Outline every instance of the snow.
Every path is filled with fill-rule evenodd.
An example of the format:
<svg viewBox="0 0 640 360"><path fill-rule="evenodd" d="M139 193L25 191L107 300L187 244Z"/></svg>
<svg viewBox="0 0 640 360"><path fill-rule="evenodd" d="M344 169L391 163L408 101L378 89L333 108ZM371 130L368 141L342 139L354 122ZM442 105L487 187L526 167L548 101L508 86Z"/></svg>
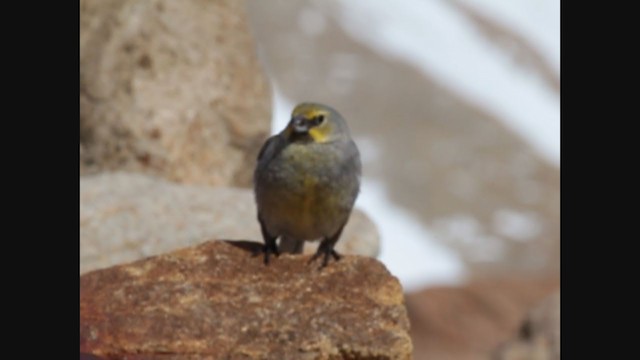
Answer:
<svg viewBox="0 0 640 360"><path fill-rule="evenodd" d="M395 1L391 9L388 2L364 0L350 0L338 2L342 9L339 21L342 27L354 38L368 45L382 54L402 59L478 106L490 112L530 144L551 164L560 166L560 127L559 96L536 72L513 61L512 57L501 48L482 35L471 21L454 6L444 1L432 0L411 0ZM534 2L521 0L511 4L501 11L499 17L504 24L521 23L515 30L523 30L527 38L536 39L539 48L545 51L545 57L559 64L559 17L548 17L543 14L523 22L518 21L525 16L530 6L516 11L516 4L528 4ZM496 1L487 0L476 3L475 7L486 6L484 11L488 13L497 8ZM511 3L499 1L501 6ZM536 18L542 22L536 25ZM555 26L546 26L549 22ZM551 37L557 41L548 41ZM541 35L535 36L537 30Z"/></svg>

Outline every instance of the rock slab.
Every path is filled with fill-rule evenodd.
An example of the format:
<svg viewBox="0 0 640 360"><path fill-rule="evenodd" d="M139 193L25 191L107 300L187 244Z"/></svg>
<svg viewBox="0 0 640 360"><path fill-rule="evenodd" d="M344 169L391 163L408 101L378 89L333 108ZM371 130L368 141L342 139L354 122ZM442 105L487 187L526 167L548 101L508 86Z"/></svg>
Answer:
<svg viewBox="0 0 640 360"><path fill-rule="evenodd" d="M306 255L282 255L265 266L259 253L261 243L210 241L203 244L131 263L85 274L80 277L80 352L106 358L193 359L411 359L412 345L408 332L409 325L402 289L397 279L377 260L360 256L346 256L322 269Z"/></svg>
<svg viewBox="0 0 640 360"><path fill-rule="evenodd" d="M100 173L102 174L80 176L80 273L137 260L194 245L210 239L235 239L263 241L256 215L256 209L252 190L227 187L210 187L175 183L141 174L117 173ZM353 254L375 257L379 254L379 235L375 224L361 211L355 209L335 249L342 254ZM304 252L315 252L319 242L307 242Z"/></svg>

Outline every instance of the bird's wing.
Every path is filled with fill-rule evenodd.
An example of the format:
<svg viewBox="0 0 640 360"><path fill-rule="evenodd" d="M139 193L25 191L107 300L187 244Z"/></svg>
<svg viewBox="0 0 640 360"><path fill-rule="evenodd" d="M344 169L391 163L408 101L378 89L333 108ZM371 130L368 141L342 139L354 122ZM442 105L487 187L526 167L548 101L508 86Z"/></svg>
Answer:
<svg viewBox="0 0 640 360"><path fill-rule="evenodd" d="M279 135L273 135L268 139L262 147L258 155L257 162L259 168L263 167L267 165L286 145L286 141Z"/></svg>

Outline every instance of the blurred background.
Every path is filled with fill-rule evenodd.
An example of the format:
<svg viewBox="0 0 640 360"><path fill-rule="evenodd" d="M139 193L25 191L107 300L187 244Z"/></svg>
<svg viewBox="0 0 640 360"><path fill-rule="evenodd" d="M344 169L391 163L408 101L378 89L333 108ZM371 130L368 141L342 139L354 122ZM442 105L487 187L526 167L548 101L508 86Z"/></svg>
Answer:
<svg viewBox="0 0 640 360"><path fill-rule="evenodd" d="M111 246L127 260L151 254L154 250L133 244L135 236L148 238L157 226L141 231L142 222L130 219L145 211L137 209L116 223L119 230L105 231L105 217L134 205L113 202L114 184L141 181L122 197L128 200L157 181L104 178L96 175L121 171L157 175L172 182L200 186L249 187L255 153L268 134L279 132L289 119L292 108L302 100L330 104L345 117L363 157L363 187L356 206L373 224L379 237L378 257L403 284L412 327L416 359L559 358L560 126L560 12L558 0L405 0L392 2L357 0L249 0L234 3L213 0L183 11L171 1L81 3L81 94L80 99L81 215L81 262L105 266L104 244L128 229L121 242ZM205 211L194 227L192 214L166 236L192 231L186 237L195 242L216 234L204 229L212 214ZM196 202L205 195L176 195L163 205ZM146 205L157 219L158 201ZM104 31L116 17L119 31ZM224 203L227 210L238 206L235 198ZM110 13L109 22L90 14ZM253 217L249 194L249 201L242 209ZM210 50L193 51L205 43Z"/></svg>
<svg viewBox="0 0 640 360"><path fill-rule="evenodd" d="M451 356L483 358L482 337L490 349L527 308L558 286L560 255L560 189L559 182L560 146L559 0L405 0L392 2L357 0L327 1L248 1L249 21L273 89L273 133L282 129L294 104L308 100L330 104L339 110L348 121L364 159L363 189L356 205L372 218L380 233L380 259L400 279L408 295L417 358L445 358ZM490 306L496 316L458 322L450 319L466 312L474 318L474 307ZM461 293L446 292L456 285L466 286ZM432 341L435 332L451 334ZM487 296L502 296L500 302ZM437 347L450 348L439 354ZM434 326L434 317L443 322Z"/></svg>
<svg viewBox="0 0 640 360"><path fill-rule="evenodd" d="M381 258L409 290L425 286L502 273L521 274L558 272L559 260L559 7L558 1L450 1L408 0L395 2L392 9L383 1L281 1L248 1L250 24L274 90L273 133L283 129L295 104L307 100L329 103L339 110L349 122L364 159L364 186L357 206L373 218L381 233Z"/></svg>

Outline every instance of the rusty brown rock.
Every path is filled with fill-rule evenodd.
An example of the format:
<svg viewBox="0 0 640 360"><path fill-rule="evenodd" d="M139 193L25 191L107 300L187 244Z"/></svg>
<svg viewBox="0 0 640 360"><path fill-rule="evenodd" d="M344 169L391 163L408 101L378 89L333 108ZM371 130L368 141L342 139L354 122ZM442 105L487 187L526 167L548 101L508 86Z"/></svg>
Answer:
<svg viewBox="0 0 640 360"><path fill-rule="evenodd" d="M80 277L80 351L108 358L137 358L276 359L411 359L412 344L408 333L409 325L400 284L378 260L359 256L346 256L320 270L319 263L308 263L309 255L282 255L266 267L258 253L261 243L212 241L200 245L128 264L91 272Z"/></svg>
<svg viewBox="0 0 640 360"><path fill-rule="evenodd" d="M125 170L157 175L174 181L198 184L250 186L253 167L259 149L269 132L271 113L270 90L266 77L259 64L245 14L245 1L229 0L196 0L182 1L160 0L80 0L80 112L81 174L92 173L108 170Z"/></svg>
<svg viewBox="0 0 640 360"><path fill-rule="evenodd" d="M491 358L505 341L513 338L530 308L560 287L558 277L540 278L517 277L519 278L498 278L479 280L460 287L438 287L407 295L406 302L411 324L411 334L414 346L414 360L440 359L445 360L483 360Z"/></svg>

